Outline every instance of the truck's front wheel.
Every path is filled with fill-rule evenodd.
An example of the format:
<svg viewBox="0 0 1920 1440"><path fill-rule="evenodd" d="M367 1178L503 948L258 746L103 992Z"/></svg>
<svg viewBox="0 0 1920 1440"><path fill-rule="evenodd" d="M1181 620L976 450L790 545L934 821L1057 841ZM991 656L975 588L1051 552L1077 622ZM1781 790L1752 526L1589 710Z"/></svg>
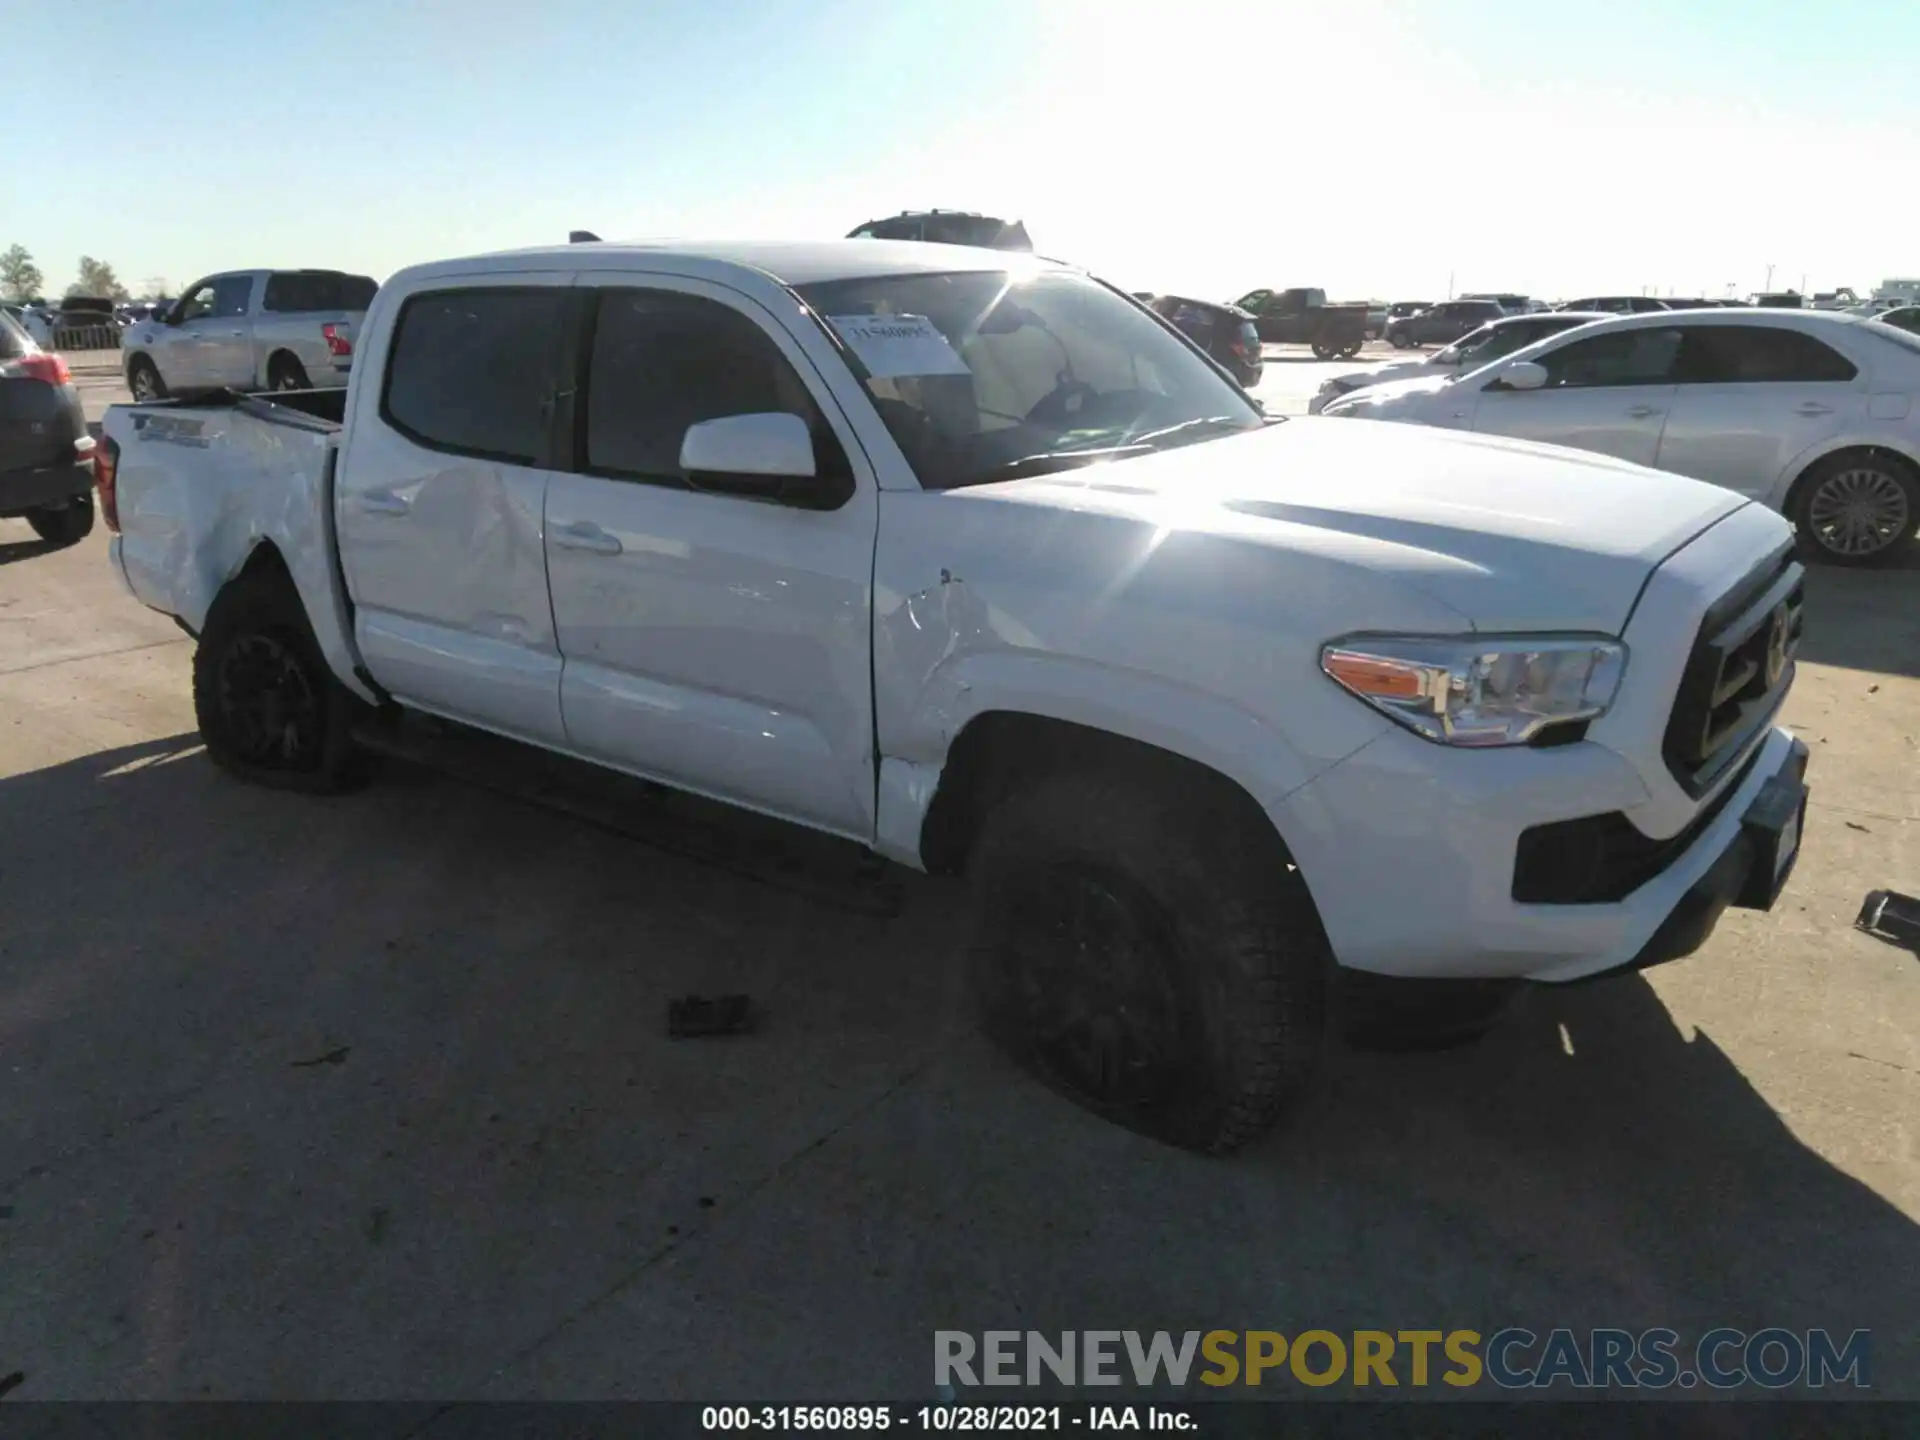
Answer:
<svg viewBox="0 0 1920 1440"><path fill-rule="evenodd" d="M169 391L152 360L143 355L136 355L128 364L127 373L129 390L136 403L151 403L166 399Z"/></svg>
<svg viewBox="0 0 1920 1440"><path fill-rule="evenodd" d="M984 1027L1025 1069L1095 1113L1175 1145L1206 1152L1228 1152L1266 1129L1311 1079L1323 1048L1330 953L1313 903L1275 836L1221 811L1217 795L1183 777L1148 781L1098 774L1065 774L1030 787L992 810L969 865L975 909L970 975Z"/></svg>
<svg viewBox="0 0 1920 1440"><path fill-rule="evenodd" d="M360 757L348 733L356 700L328 671L292 582L274 567L263 567L236 579L223 589L211 607L193 661L195 714L210 758L228 772L254 783L310 793L328 793L347 788L362 776Z"/></svg>

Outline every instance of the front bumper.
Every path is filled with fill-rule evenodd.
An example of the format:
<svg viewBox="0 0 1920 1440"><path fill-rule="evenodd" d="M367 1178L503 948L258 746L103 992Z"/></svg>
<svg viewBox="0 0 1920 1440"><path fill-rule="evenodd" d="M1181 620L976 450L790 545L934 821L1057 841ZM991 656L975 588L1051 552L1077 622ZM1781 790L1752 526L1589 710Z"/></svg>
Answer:
<svg viewBox="0 0 1920 1440"><path fill-rule="evenodd" d="M0 472L0 516L14 516L90 494L93 486L93 472L90 462L66 461L53 465L24 470Z"/></svg>
<svg viewBox="0 0 1920 1440"><path fill-rule="evenodd" d="M1804 778L1809 752L1804 742L1794 739L1786 765L1772 777L1742 815L1740 830L1705 873L1691 886L1641 950L1625 964L1578 978L1595 979L1620 972L1641 970L1691 954L1705 942L1728 907L1770 909L1797 862L1807 794Z"/></svg>
<svg viewBox="0 0 1920 1440"><path fill-rule="evenodd" d="M1396 727L1269 808L1318 906L1336 957L1347 968L1394 976L1571 981L1674 959L1700 946L1728 905L1772 905L1761 884L1783 883L1793 862L1756 880L1763 857L1756 800L1783 772L1798 787L1807 747L1777 726L1760 738L1753 763L1727 782L1733 792L1707 826L1661 870L1616 903L1531 905L1511 898L1519 835L1533 825L1614 810L1647 814L1648 788L1638 772L1617 752L1591 741L1543 749L1461 750L1438 746ZM1779 786L1768 802L1778 825Z"/></svg>

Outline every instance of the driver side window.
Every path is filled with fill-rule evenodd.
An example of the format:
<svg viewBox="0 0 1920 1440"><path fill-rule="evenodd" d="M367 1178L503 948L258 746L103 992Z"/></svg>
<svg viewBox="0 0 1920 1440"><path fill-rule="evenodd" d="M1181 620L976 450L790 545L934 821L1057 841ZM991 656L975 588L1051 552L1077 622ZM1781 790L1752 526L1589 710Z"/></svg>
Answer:
<svg viewBox="0 0 1920 1440"><path fill-rule="evenodd" d="M1549 374L1545 388L1587 388L1671 384L1681 342L1680 330L1648 328L1620 331L1576 342L1538 358Z"/></svg>
<svg viewBox="0 0 1920 1440"><path fill-rule="evenodd" d="M216 283L213 279L198 283L189 290L180 303L178 314L181 323L210 316L215 309Z"/></svg>

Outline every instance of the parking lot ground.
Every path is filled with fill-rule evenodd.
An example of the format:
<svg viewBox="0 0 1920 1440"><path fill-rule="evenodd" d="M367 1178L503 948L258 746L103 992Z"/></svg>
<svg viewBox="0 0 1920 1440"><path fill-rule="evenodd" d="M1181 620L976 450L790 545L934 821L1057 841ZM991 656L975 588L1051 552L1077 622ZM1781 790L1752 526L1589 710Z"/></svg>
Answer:
<svg viewBox="0 0 1920 1440"><path fill-rule="evenodd" d="M101 531L71 551L47 551L21 522L0 524L0 1373L23 1372L16 1398L858 1398L931 1396L934 1329L1551 1328L1870 1328L1875 1392L1920 1400L1920 960L1849 928L1867 889L1920 889L1920 572L1815 573L1805 662L1787 714L1814 749L1804 858L1775 913L1730 915L1700 954L1640 977L1533 994L1478 1048L1427 1056L1336 1052L1312 1100L1270 1137L1226 1161L1179 1154L1091 1119L1015 1074L970 1030L955 968L963 907L955 884L914 879L891 919L834 909L404 766L355 795L322 801L247 788L216 772L197 747L188 692L189 641L118 589ZM750 992L767 1021L746 1038L672 1042L663 1033L666 1001L685 992Z"/></svg>

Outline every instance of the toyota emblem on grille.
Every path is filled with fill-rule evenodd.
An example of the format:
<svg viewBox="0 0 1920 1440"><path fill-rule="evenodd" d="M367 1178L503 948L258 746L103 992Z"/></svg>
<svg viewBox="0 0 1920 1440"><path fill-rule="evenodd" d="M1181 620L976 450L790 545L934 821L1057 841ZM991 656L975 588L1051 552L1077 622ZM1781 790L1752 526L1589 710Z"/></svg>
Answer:
<svg viewBox="0 0 1920 1440"><path fill-rule="evenodd" d="M1764 665L1766 686L1769 691L1779 684L1788 663L1790 620L1788 608L1783 604L1773 609L1767 640Z"/></svg>

